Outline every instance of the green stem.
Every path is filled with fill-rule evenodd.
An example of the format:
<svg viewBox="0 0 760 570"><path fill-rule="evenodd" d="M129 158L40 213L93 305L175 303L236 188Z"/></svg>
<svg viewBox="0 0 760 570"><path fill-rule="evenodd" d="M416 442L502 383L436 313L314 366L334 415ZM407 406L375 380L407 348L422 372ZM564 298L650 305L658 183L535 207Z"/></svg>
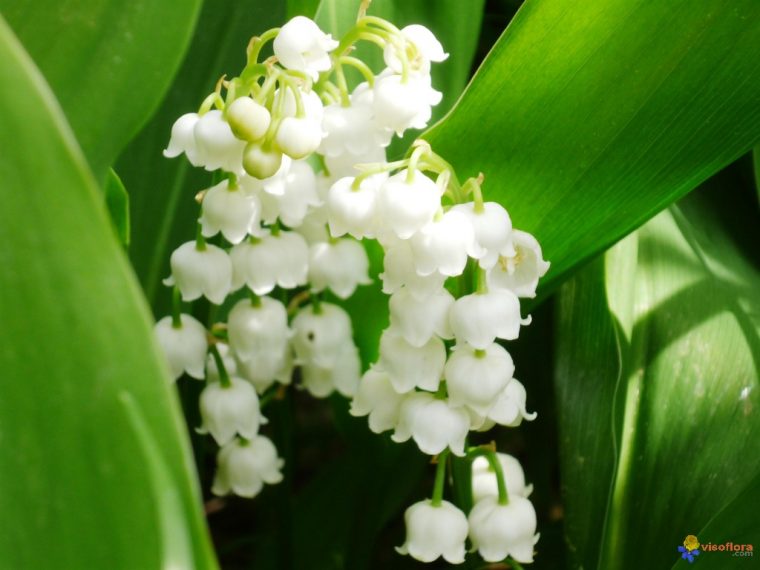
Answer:
<svg viewBox="0 0 760 570"><path fill-rule="evenodd" d="M218 369L219 374L220 382L223 388L227 388L231 387L231 381L229 375L227 371L220 353L216 344L211 344L210 349L209 349L216 364Z"/></svg>
<svg viewBox="0 0 760 570"><path fill-rule="evenodd" d="M436 507L440 506L443 500L445 482L446 468L446 464L449 452L448 448L438 455L438 460L432 497L431 500L431 504Z"/></svg>
<svg viewBox="0 0 760 570"><path fill-rule="evenodd" d="M260 296L255 293L252 290L248 289L249 297L252 306L257 308L262 306L262 302Z"/></svg>
<svg viewBox="0 0 760 570"><path fill-rule="evenodd" d="M196 251L206 251L206 241L202 234L202 226L200 222L197 223L195 242L196 240Z"/></svg>
<svg viewBox="0 0 760 570"><path fill-rule="evenodd" d="M172 292L172 327L176 329L182 328L181 316L182 308L182 300L181 293L178 287L175 285Z"/></svg>
<svg viewBox="0 0 760 570"><path fill-rule="evenodd" d="M322 302L320 293L312 292L311 294L312 306L312 310L313 314L318 315L322 314L323 310L322 309Z"/></svg>
<svg viewBox="0 0 760 570"><path fill-rule="evenodd" d="M485 270L479 266L476 269L475 279L476 283L475 292L478 294L484 294L488 292L487 279L487 274Z"/></svg>
<svg viewBox="0 0 760 570"><path fill-rule="evenodd" d="M491 469L494 473L497 479L498 501L499 505L506 505L509 503L508 494L503 471L501 464L495 451L485 447L477 447L470 450L467 455L468 459L473 459L479 456L485 456Z"/></svg>
<svg viewBox="0 0 760 570"><path fill-rule="evenodd" d="M267 42L274 39L278 34L281 28L274 28L265 32L260 36L252 40L247 56L248 64L254 64L258 62L258 58L261 50Z"/></svg>
<svg viewBox="0 0 760 570"><path fill-rule="evenodd" d="M374 85L375 76L367 64L357 58L349 56L341 56L338 60L340 64L349 65L357 69L364 77L370 87Z"/></svg>
<svg viewBox="0 0 760 570"><path fill-rule="evenodd" d="M334 61L334 67L336 75L337 85L340 92L342 107L350 107L350 100L347 82L343 70L342 66L339 62L340 58L336 58Z"/></svg>

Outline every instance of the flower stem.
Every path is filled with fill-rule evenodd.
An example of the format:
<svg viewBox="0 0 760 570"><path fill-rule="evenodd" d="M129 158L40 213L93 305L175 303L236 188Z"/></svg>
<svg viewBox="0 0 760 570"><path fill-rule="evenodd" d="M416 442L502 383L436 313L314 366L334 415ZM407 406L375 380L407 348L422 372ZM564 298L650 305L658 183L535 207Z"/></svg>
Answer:
<svg viewBox="0 0 760 570"><path fill-rule="evenodd" d="M269 41L274 39L278 34L281 28L273 28L263 33L261 36L252 38L249 44L249 47L247 51L247 60L249 65L257 63L260 52L264 45Z"/></svg>
<svg viewBox="0 0 760 570"><path fill-rule="evenodd" d="M227 388L231 387L231 383L229 375L227 371L220 353L216 344L211 344L210 349L209 349L216 364L218 369L220 381L222 387Z"/></svg>
<svg viewBox="0 0 760 570"><path fill-rule="evenodd" d="M499 505L506 505L509 503L508 494L502 467L495 450L490 447L485 447L481 446L470 450L467 455L468 459L473 459L479 456L485 456L491 469L494 473L497 479L498 501Z"/></svg>
<svg viewBox="0 0 760 570"><path fill-rule="evenodd" d="M448 447L438 455L437 461L437 466L433 491L431 502L432 506L440 506L443 500L445 480L446 470L446 464L449 453Z"/></svg>
<svg viewBox="0 0 760 570"><path fill-rule="evenodd" d="M178 287L175 285L172 292L172 327L176 329L182 328L181 316L182 306L182 302L181 293Z"/></svg>
<svg viewBox="0 0 760 570"><path fill-rule="evenodd" d="M198 221L196 231L196 251L206 251L206 241L202 234L202 225Z"/></svg>

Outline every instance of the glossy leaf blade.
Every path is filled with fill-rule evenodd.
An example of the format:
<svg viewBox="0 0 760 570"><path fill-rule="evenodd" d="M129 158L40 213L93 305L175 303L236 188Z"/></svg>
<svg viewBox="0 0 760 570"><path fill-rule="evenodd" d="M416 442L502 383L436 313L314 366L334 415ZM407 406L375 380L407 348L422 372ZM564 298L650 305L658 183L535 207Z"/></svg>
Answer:
<svg viewBox="0 0 760 570"><path fill-rule="evenodd" d="M106 169L156 109L182 58L197 18L202 0L131 0L127 2L116 0L66 0L59 2L31 2L24 0L0 0L0 10L38 66L55 93L98 180L105 178Z"/></svg>
<svg viewBox="0 0 760 570"><path fill-rule="evenodd" d="M0 365L5 380L0 402L0 472L0 508L9 523L0 537L0 561L8 568L127 568L216 567L199 506L200 499L177 403L160 355L154 346L150 320L137 284L113 232L96 183L52 93L5 22L0 17L0 83L16 88L0 90L0 190L3 206L0 210L0 322ZM164 466L154 464L159 456Z"/></svg>
<svg viewBox="0 0 760 570"><path fill-rule="evenodd" d="M716 202L703 199L703 190L661 215L606 254L606 278L595 264L563 288L560 305L559 347L556 383L561 408L560 435L569 545L577 567L611 569L670 567L678 560L677 548L688 534L695 534L751 486L760 472L760 418L758 414L760 365L760 273L743 257L714 213ZM734 514L745 535L759 531L756 518L739 509Z"/></svg>
<svg viewBox="0 0 760 570"><path fill-rule="evenodd" d="M760 4L750 0L729 3L711 0L695 10L692 2L607 1L533 0L526 2L478 72L452 114L424 136L436 150L453 163L462 177L486 173L485 195L506 205L516 227L535 233L553 265L544 283L544 291L563 280L570 271L638 226L660 210L748 150L760 137L760 61L755 55L760 49Z"/></svg>

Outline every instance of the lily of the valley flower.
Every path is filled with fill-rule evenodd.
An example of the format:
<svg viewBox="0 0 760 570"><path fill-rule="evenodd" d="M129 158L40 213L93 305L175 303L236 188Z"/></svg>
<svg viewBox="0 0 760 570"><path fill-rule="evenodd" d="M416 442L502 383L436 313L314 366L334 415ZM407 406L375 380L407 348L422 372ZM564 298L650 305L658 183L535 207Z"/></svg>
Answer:
<svg viewBox="0 0 760 570"><path fill-rule="evenodd" d="M227 179L207 190L203 199L202 212L199 222L201 223L203 237L211 237L220 232L232 244L240 243L247 235L257 235L261 233L260 224L261 204L257 196L236 183L231 183Z"/></svg>
<svg viewBox="0 0 760 570"><path fill-rule="evenodd" d="M422 452L431 455L437 455L448 447L455 455L463 456L465 439L469 430L470 424L469 416L464 409L451 407L447 401L427 392L411 392L405 399L400 408L399 421L391 438L397 442L404 442L411 438L415 441Z"/></svg>
<svg viewBox="0 0 760 570"><path fill-rule="evenodd" d="M168 316L161 319L155 326L155 335L165 355L173 378L177 379L185 372L192 377L200 380L204 378L204 368L208 346L207 342L206 329L201 323L191 316L186 314L180 314L180 327L173 326L172 317Z"/></svg>
<svg viewBox="0 0 760 570"><path fill-rule="evenodd" d="M378 366L374 366L365 372L359 383L357 391L351 403L350 414L356 416L368 416L369 427L373 432L378 433L392 429L397 425L400 409L404 396L398 393L393 387L387 373Z"/></svg>
<svg viewBox="0 0 760 570"><path fill-rule="evenodd" d="M470 537L473 545L486 562L500 562L508 556L521 563L533 563L533 548L539 537L535 532L537 524L535 509L530 501L520 496L509 496L509 504L501 505L496 497L489 496L476 503L468 517Z"/></svg>
<svg viewBox="0 0 760 570"><path fill-rule="evenodd" d="M476 503L487 497L498 497L498 488L496 474L491 468L487 458L479 455L472 463L472 491L473 501ZM495 453L501 466L506 486L508 497L519 497L528 498L533 489L533 485L526 485L524 472L518 460L512 456L504 453Z"/></svg>
<svg viewBox="0 0 760 570"><path fill-rule="evenodd" d="M320 72L330 69L331 64L329 53L338 46L338 42L332 39L331 35L325 33L311 20L303 16L296 16L283 26L274 41L273 46L274 52L280 63L286 68L307 73L316 81Z"/></svg>
<svg viewBox="0 0 760 570"><path fill-rule="evenodd" d="M211 491L216 495L223 496L232 493L242 497L252 498L260 493L264 483L273 484L281 482L283 477L281 471L284 465L284 461L278 457L276 448L268 438L259 435L249 439L235 439L224 445L220 450L217 457L218 468Z"/></svg>
<svg viewBox="0 0 760 570"><path fill-rule="evenodd" d="M201 427L197 429L198 433L210 433L219 445L224 445L233 440L236 434L251 440L258 432L260 423L265 423L265 419L260 415L259 400L255 390L251 384L240 378L232 376L229 385L225 385L221 382L208 383L200 395L200 410L202 421Z"/></svg>
<svg viewBox="0 0 760 570"><path fill-rule="evenodd" d="M406 542L396 550L401 554L407 554L419 561L429 563L442 556L450 564L459 564L464 562L465 552L465 542L468 532L468 523L466 515L454 505L447 501L443 501L438 505L434 505L429 499L412 505L405 511Z"/></svg>
<svg viewBox="0 0 760 570"><path fill-rule="evenodd" d="M232 277L232 264L229 256L222 248L206 243L200 250L194 240L183 244L173 252L170 258L171 276L162 282L166 285L177 285L184 301L192 301L204 296L216 305L221 305L231 289Z"/></svg>

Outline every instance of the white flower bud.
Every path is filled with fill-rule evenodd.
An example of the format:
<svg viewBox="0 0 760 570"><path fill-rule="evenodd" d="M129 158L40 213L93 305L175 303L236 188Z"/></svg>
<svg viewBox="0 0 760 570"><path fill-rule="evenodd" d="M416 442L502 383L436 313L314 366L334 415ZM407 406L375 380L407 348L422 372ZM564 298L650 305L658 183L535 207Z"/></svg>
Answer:
<svg viewBox="0 0 760 570"><path fill-rule="evenodd" d="M405 26L401 31L402 35L412 48L407 47L407 54L411 70L423 73L429 73L431 62L441 62L448 58L448 54L444 52L443 47L432 32L424 26L416 24ZM387 66L396 73L402 73L403 67L393 44L389 43L384 50L384 60Z"/></svg>
<svg viewBox="0 0 760 570"><path fill-rule="evenodd" d="M282 186L283 191L280 195L265 191L264 187L271 184L262 184L258 181L251 185L262 187L259 195L262 206L262 219L270 224L279 219L290 228L298 228L312 207L322 204L317 192L317 180L312 168L306 161L293 161L285 174Z"/></svg>
<svg viewBox="0 0 760 570"><path fill-rule="evenodd" d="M451 404L457 406L466 405L480 415L486 415L493 406L495 400L508 384L512 378L515 369L513 361L508 352L498 344L493 343L484 350L476 350L465 344L458 344L452 352L446 364L444 372Z"/></svg>
<svg viewBox="0 0 760 570"><path fill-rule="evenodd" d="M529 500L519 496L510 496L508 505L500 505L495 497L487 497L475 504L468 517L470 538L484 560L488 562L500 562L508 556L521 563L533 563L533 548L539 537L535 532L537 524L535 509Z"/></svg>
<svg viewBox="0 0 760 570"><path fill-rule="evenodd" d="M487 497L498 497L498 491L497 478L486 457L478 456L472 463L472 492L473 502L476 503ZM518 460L510 455L502 453L495 453L501 466L509 498L520 496L526 498L532 493L533 485L526 485L524 472Z"/></svg>
<svg viewBox="0 0 760 570"><path fill-rule="evenodd" d="M346 343L352 343L352 328L349 316L341 307L329 303L321 302L319 311L315 313L315 307L311 305L301 308L291 324L294 335L292 340L298 364L318 366L325 369L330 369L334 367Z"/></svg>
<svg viewBox="0 0 760 570"><path fill-rule="evenodd" d="M259 401L256 392L251 384L240 378L232 376L228 387L219 382L208 383L200 395L200 411L203 425L197 429L198 433L210 433L219 445L224 445L229 442L238 434L247 439L251 439L258 433L259 424L267 421L260 416Z"/></svg>
<svg viewBox="0 0 760 570"><path fill-rule="evenodd" d="M493 289L485 293L474 293L460 298L455 301L450 314L450 323L457 341L461 343L465 342L478 349L486 349L497 338L512 340L518 338L520 325L529 324L530 319L521 320L520 309L518 298L508 290L498 289Z"/></svg>
<svg viewBox="0 0 760 570"><path fill-rule="evenodd" d="M291 335L288 325L287 309L280 301L267 297L261 297L256 305L247 299L240 300L231 310L228 317L228 332L230 345L240 360L244 362L266 358L268 353L282 354Z"/></svg>
<svg viewBox="0 0 760 570"><path fill-rule="evenodd" d="M435 335L445 339L453 338L453 334L449 325L449 311L454 302L454 298L447 290L442 288L425 298L421 299L412 294L407 288L401 288L392 295L389 301L390 323L392 327L398 331L409 344L415 347L420 347L424 345Z"/></svg>
<svg viewBox="0 0 760 570"><path fill-rule="evenodd" d="M331 35L325 33L311 20L303 16L296 16L283 26L273 43L274 53L281 65L287 69L304 72L310 75L316 81L320 72L327 71L331 66L331 61L328 53L338 46L338 42L332 39Z"/></svg>
<svg viewBox="0 0 760 570"><path fill-rule="evenodd" d="M261 233L260 224L261 205L257 196L237 184L230 185L229 180L224 180L206 191L203 201L200 220L203 237L212 237L220 231L229 242L235 244L243 240L248 234L257 235Z"/></svg>
<svg viewBox="0 0 760 570"><path fill-rule="evenodd" d="M180 327L174 327L170 316L164 317L156 324L154 329L156 337L165 355L172 377L176 380L185 372L192 377L200 380L204 378L204 366L208 346L207 342L206 329L201 323L191 316L186 314L180 314Z"/></svg>
<svg viewBox="0 0 760 570"><path fill-rule="evenodd" d="M264 106L256 102L251 98L246 96L234 100L226 109L226 115L227 121L234 135L239 139L251 142L259 140L266 134L271 122L271 116L269 110Z"/></svg>
<svg viewBox="0 0 760 570"><path fill-rule="evenodd" d="M377 194L379 185L384 181L384 177L371 176L362 180L358 188L353 190L354 177L344 177L338 180L330 187L327 200L328 221L331 235L335 237L339 237L347 233L358 239L374 237L378 217L377 204Z"/></svg>
<svg viewBox="0 0 760 570"><path fill-rule="evenodd" d="M509 427L516 427L521 424L523 420L532 421L537 417L537 412L527 413L526 406L527 395L524 386L517 379L512 379L497 397L494 404L487 414L487 419L497 424Z"/></svg>
<svg viewBox="0 0 760 570"><path fill-rule="evenodd" d="M462 274L465 268L469 254L476 253L473 228L466 216L459 212L451 210L426 225L410 238L410 243L414 256L417 273L424 276L436 272L449 276L457 276Z"/></svg>
<svg viewBox="0 0 760 570"><path fill-rule="evenodd" d="M425 500L412 505L405 511L406 542L396 550L401 554L408 554L418 561L429 563L442 556L446 561L452 564L459 564L465 561L465 543L468 532L467 516L449 501L442 501L440 505L434 506L430 500Z"/></svg>
<svg viewBox="0 0 760 570"><path fill-rule="evenodd" d="M243 242L234 246L230 253L234 271L232 283L235 290L246 284L256 295L265 295L271 292L276 285L286 289L291 289L306 283L308 267L308 247L303 237L294 232L281 231L276 235L265 235L255 243Z"/></svg>
<svg viewBox="0 0 760 570"><path fill-rule="evenodd" d="M242 153L242 165L246 173L254 178L262 180L275 176L281 168L283 161L283 154L279 150L269 147L264 147L257 142L251 142L246 145Z"/></svg>
<svg viewBox="0 0 760 570"><path fill-rule="evenodd" d="M354 416L368 416L369 427L374 433L378 433L395 428L398 421L401 404L405 397L395 391L386 372L379 367L374 366L365 372L359 383L357 392L351 403L350 413Z"/></svg>
<svg viewBox="0 0 760 570"><path fill-rule="evenodd" d="M435 182L419 171L414 173L414 178L412 182L407 182L407 170L405 169L391 177L382 184L378 192L378 204L381 214L395 234L402 239L407 239L431 221L440 207L440 191Z"/></svg>
<svg viewBox="0 0 760 570"><path fill-rule="evenodd" d="M308 118L286 117L281 122L275 136L275 141L279 149L284 153L295 159L299 159L304 158L311 154L318 148L323 136L320 124Z"/></svg>
<svg viewBox="0 0 760 570"><path fill-rule="evenodd" d="M363 246L358 242L352 239L340 239L333 242L327 242L312 244L309 250L309 267L308 278L314 291L319 292L329 287L338 298L345 299L351 296L359 285L366 285L372 282L368 275L369 261Z"/></svg>
<svg viewBox="0 0 760 570"><path fill-rule="evenodd" d="M242 172L242 157L246 143L235 137L229 125L223 118L221 111L214 109L202 115L195 125L193 130L197 153L197 162L207 170L212 171L219 169L238 174Z"/></svg>
<svg viewBox="0 0 760 570"><path fill-rule="evenodd" d="M168 158L174 158L184 153L193 166L200 166L198 154L194 134L194 128L201 117L196 113L186 113L178 118L172 126L171 135L167 148L163 151L163 155Z"/></svg>
<svg viewBox="0 0 760 570"><path fill-rule="evenodd" d="M232 269L230 258L224 250L208 243L203 250L197 250L195 240L183 244L172 253L170 260L172 275L163 281L166 285L176 285L181 292L183 301L193 301L203 295L213 303L218 305L222 304L231 289Z"/></svg>
<svg viewBox="0 0 760 570"><path fill-rule="evenodd" d="M351 95L351 105L345 107L338 103L325 107L322 126L326 134L319 148L319 152L327 157L336 157L347 154L357 157L365 156L374 149L388 146L393 133L385 129L378 128L374 121L372 106L374 94L366 82L359 85ZM375 160L359 160L356 162L379 162Z"/></svg>
<svg viewBox="0 0 760 570"><path fill-rule="evenodd" d="M432 113L431 107L440 103L442 97L441 93L432 88L430 75L410 75L405 83L400 75L384 72L375 81L374 91L373 108L376 124L381 127L396 132L398 136L403 136L404 131L409 128L424 129L431 117Z"/></svg>
<svg viewBox="0 0 760 570"><path fill-rule="evenodd" d="M258 494L263 488L263 483L274 484L281 482L283 477L280 471L284 465L284 461L277 456L277 451L271 440L263 436L257 435L249 441L236 439L228 443L221 448L217 457L218 468L211 491L216 495L221 496L227 495L231 492L241 497L252 498Z"/></svg>
<svg viewBox="0 0 760 570"><path fill-rule="evenodd" d="M511 234L512 246L514 250L514 255L502 255L497 263L488 274L488 287L508 289L519 297L535 297L538 280L548 271L550 264L543 260L541 247L533 235L515 229Z"/></svg>
<svg viewBox="0 0 760 570"><path fill-rule="evenodd" d="M380 339L379 358L378 364L386 371L395 390L399 393L409 392L416 387L431 391L438 390L446 359L446 350L443 342L440 338L432 337L424 345L417 347L410 344L396 330L389 328L384 331Z"/></svg>
<svg viewBox="0 0 760 570"><path fill-rule="evenodd" d="M510 217L504 207L494 202L484 202L482 211L476 213L474 202L456 205L450 210L459 212L467 216L474 229L476 243L480 251L469 254L479 260L479 265L484 269L490 269L496 264L499 256L509 252L512 245L512 226Z"/></svg>
<svg viewBox="0 0 760 570"><path fill-rule="evenodd" d="M402 442L412 438L424 454L437 455L448 447L454 455L465 456L464 444L470 425L470 418L464 409L451 407L447 401L427 392L413 392L407 395L400 408L399 421L392 436L393 441Z"/></svg>

